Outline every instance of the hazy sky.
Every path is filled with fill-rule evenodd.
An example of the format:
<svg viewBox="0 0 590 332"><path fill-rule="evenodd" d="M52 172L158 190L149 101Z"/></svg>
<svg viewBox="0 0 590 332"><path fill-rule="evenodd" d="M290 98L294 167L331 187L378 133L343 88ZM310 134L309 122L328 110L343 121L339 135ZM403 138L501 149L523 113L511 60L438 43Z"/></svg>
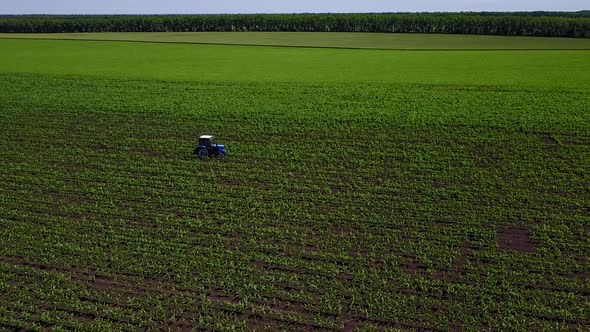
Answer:
<svg viewBox="0 0 590 332"><path fill-rule="evenodd" d="M413 0L409 1L391 0L253 0L246 1L230 0L84 0L0 0L0 14L164 14L187 13L268 13L323 12L412 12L435 11L532 11L536 10L557 11L576 11L590 8L590 0Z"/></svg>

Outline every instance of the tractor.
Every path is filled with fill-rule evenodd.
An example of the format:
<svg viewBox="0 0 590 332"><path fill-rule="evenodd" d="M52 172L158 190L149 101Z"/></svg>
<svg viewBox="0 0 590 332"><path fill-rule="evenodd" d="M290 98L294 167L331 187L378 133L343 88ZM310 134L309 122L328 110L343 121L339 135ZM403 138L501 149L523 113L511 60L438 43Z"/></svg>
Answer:
<svg viewBox="0 0 590 332"><path fill-rule="evenodd" d="M220 159L224 158L227 153L224 145L216 143L214 136L208 135L203 135L199 137L198 145L197 145L192 153L198 155L201 159L212 158L216 158Z"/></svg>

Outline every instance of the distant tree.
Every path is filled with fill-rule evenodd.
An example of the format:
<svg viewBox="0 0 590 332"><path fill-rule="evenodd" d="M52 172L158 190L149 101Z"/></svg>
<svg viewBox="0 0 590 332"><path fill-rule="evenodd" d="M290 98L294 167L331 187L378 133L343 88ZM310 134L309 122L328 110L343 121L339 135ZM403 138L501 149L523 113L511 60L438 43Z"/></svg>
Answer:
<svg viewBox="0 0 590 332"><path fill-rule="evenodd" d="M292 31L418 33L480 34L484 35L533 36L590 38L590 10L572 13L550 12L527 12L505 13L490 12L476 13L426 13L364 14L306 14L222 15L205 15L139 16L56 16L35 15L23 16L0 16L0 32L11 33L101 32L158 32L173 31L177 32L200 31Z"/></svg>

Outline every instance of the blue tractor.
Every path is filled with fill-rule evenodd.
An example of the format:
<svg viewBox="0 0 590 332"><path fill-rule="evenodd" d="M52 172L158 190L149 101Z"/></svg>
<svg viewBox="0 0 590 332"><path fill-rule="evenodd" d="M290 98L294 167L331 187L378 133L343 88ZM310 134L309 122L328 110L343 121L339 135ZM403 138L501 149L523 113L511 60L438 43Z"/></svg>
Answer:
<svg viewBox="0 0 590 332"><path fill-rule="evenodd" d="M192 153L198 155L201 159L212 158L216 158L220 159L224 158L227 153L224 145L216 143L214 136L208 135L203 135L199 137L198 145L197 145Z"/></svg>

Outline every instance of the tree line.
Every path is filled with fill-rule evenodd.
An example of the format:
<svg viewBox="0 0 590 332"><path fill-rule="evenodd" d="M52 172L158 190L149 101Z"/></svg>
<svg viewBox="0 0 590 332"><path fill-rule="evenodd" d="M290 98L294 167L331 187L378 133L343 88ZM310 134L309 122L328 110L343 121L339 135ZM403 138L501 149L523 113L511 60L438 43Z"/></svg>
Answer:
<svg viewBox="0 0 590 332"><path fill-rule="evenodd" d="M428 13L366 14L261 14L227 15L159 15L137 16L128 15L108 16L0 16L0 32L7 33L127 32L169 32L224 31L290 31L313 32L372 32L395 33L434 33L556 37L590 38L590 17L587 11L571 13L543 12L517 13Z"/></svg>

